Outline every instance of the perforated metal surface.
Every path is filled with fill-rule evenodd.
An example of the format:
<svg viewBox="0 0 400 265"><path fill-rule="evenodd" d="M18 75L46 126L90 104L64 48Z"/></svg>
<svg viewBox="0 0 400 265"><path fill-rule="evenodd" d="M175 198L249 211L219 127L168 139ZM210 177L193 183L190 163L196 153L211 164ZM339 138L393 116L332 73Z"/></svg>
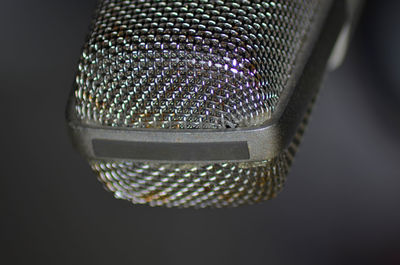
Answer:
<svg viewBox="0 0 400 265"><path fill-rule="evenodd" d="M82 121L90 124L144 128L186 129L191 128L234 128L261 124L269 118L279 100L279 96L290 78L299 50L306 41L314 15L322 5L327 5L329 1L310 0L260 1L198 1L103 1L99 7L93 28L82 55L76 82L76 112Z"/></svg>
<svg viewBox="0 0 400 265"><path fill-rule="evenodd" d="M276 159L258 164L252 165L233 163L203 165L187 164L164 164L121 162L92 162L92 168L99 173L100 179L110 191L114 192L115 197L142 204L147 203L152 206L183 207L210 207L236 206L246 203L252 203L274 197L283 186L290 161L286 153Z"/></svg>
<svg viewBox="0 0 400 265"><path fill-rule="evenodd" d="M115 197L119 199L125 199L138 204L148 204L152 206L181 207L194 207L198 208L213 207L233 207L245 204L251 204L273 198L283 187L289 169L305 129L313 105L311 104L292 142L286 151L274 159L252 163L228 163L202 164L138 163L127 161L90 161L91 167L99 175L99 179L109 191L113 192Z"/></svg>
<svg viewBox="0 0 400 265"><path fill-rule="evenodd" d="M329 5L329 1L312 0L252 1L103 1L99 7L93 29L86 44L80 61L75 90L75 108L77 119L84 124L120 127L167 129L217 129L246 127L260 125L269 119L290 79L302 47L308 43L311 28L316 27L314 17L320 9ZM92 160L90 164L108 190L112 191L117 198L127 199L135 203L172 207L214 207L235 206L273 198L282 187L303 129L303 124L289 148L271 160L248 163L198 164L173 164Z"/></svg>

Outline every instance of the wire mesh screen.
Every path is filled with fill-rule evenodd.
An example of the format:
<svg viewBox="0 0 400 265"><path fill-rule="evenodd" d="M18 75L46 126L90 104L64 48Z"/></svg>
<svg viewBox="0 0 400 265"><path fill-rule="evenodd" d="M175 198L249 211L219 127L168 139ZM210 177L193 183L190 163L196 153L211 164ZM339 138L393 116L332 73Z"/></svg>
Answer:
<svg viewBox="0 0 400 265"><path fill-rule="evenodd" d="M208 1L204 0L182 1L113 1L101 1L97 11L92 30L84 47L76 80L75 97L75 111L78 118L83 124L133 128L172 129L211 129L240 128L263 124L270 118L280 100L281 95L291 78L302 48L308 44L310 31L316 26L315 19L317 12L331 3L330 1L314 0L248 1ZM108 190L113 191L116 197L154 206L203 207L235 206L272 198L282 187L303 128L302 125L290 148L271 160L252 163L181 164L148 163L125 161L90 161L92 167Z"/></svg>
<svg viewBox="0 0 400 265"><path fill-rule="evenodd" d="M99 7L92 31L83 51L76 82L76 112L82 121L95 124L141 128L187 129L213 128L211 129L246 127L261 124L269 118L279 100L280 95L291 76L299 50L306 41L314 16L324 1L315 0L255 1L103 1Z"/></svg>

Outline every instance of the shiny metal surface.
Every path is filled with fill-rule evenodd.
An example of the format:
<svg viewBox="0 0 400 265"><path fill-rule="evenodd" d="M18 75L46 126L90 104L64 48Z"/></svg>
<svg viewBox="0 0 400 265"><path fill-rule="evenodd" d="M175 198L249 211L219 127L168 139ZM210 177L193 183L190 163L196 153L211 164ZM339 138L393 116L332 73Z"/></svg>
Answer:
<svg viewBox="0 0 400 265"><path fill-rule="evenodd" d="M187 129L213 129L247 127L262 124L270 117L290 79L294 69L299 66L296 61L313 38L307 33L318 26L315 16L329 7L330 1L311 0L301 1L169 1L114 1L101 1L93 27L83 51L76 81L76 111L80 120L88 124L142 128Z"/></svg>
<svg viewBox="0 0 400 265"><path fill-rule="evenodd" d="M307 115L288 149L276 158L266 161L247 163L182 164L121 161L90 161L92 169L99 174L99 179L109 191L113 192L116 198L129 200L133 203L146 204L153 206L180 207L196 207L194 208L236 206L253 203L274 198L283 187L289 168L307 122Z"/></svg>
<svg viewBox="0 0 400 265"><path fill-rule="evenodd" d="M319 78L323 73L323 69L317 69L310 80L308 76L302 79L302 89L299 95L293 92L299 81L330 6L330 1L311 0L307 1L192 1L188 2L130 1L102 1L97 11L93 27L82 54L72 101L72 115L82 126L100 126L104 128L133 129L156 129L160 135L176 130L178 139L182 138L179 133L200 130L234 130L221 136L230 141L241 137L240 129L245 129L266 124L279 106L279 117L270 122L277 122L289 103L290 115L283 116L286 122L274 124L279 129L263 136L246 136L244 140L250 147L250 160L241 162L227 161L216 163L165 163L125 159L109 159L93 156L88 157L93 170L97 172L106 188L114 193L115 197L153 206L182 207L214 207L235 206L273 198L282 187L303 128L296 128L303 116L318 83ZM259 150L260 141L273 147ZM331 44L327 44L328 52L322 52L321 58L328 57ZM298 98L296 108L289 97L293 95ZM87 146L98 140L89 138ZM335 40L335 29L330 39ZM154 139L161 141L164 137L160 136Z"/></svg>
<svg viewBox="0 0 400 265"><path fill-rule="evenodd" d="M65 128L65 105L78 65L77 61L87 34L96 1L92 0L52 1L3 1L0 11L3 28L1 47L3 52L0 75L2 87L1 107L3 112L1 179L1 259L3 264L32 265L110 264L233 265L253 264L296 265L322 264L326 265L353 264L371 265L400 264L400 180L399 176L400 168L400 101L388 93L390 89L386 75L396 68L376 64L372 58L400 58L400 50L390 40L400 25L397 20L400 9L399 1L369 1L343 65L336 71L328 75L318 97L307 129L293 163L283 190L276 198L265 203L235 208L196 210L192 209L154 208L131 204L127 201L115 200L111 194L105 192L88 165L72 147Z"/></svg>

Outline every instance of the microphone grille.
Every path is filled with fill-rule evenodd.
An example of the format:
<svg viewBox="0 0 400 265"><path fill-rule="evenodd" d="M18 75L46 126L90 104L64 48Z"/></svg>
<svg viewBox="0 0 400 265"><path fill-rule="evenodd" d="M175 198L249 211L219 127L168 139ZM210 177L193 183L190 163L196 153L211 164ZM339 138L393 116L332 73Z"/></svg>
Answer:
<svg viewBox="0 0 400 265"><path fill-rule="evenodd" d="M318 27L317 13L331 4L328 0L295 0L261 1L256 0L216 1L197 0L189 1L172 1L138 0L130 1L102 0L96 14L92 30L84 47L80 61L74 93L74 113L80 122L87 125L170 130L185 129L211 129L242 128L264 124L272 115L285 89L294 79L296 69L303 64L299 55L307 52L314 38L311 33ZM184 207L214 207L235 206L272 198L282 187L306 122L306 118L289 148L271 160L247 163L234 162L206 164L194 164L91 160L90 164L108 190L112 191L116 197L151 206Z"/></svg>
<svg viewBox="0 0 400 265"><path fill-rule="evenodd" d="M124 1L101 1L90 35L82 53L76 80L76 112L79 119L88 124L122 127L177 129L216 129L246 127L260 125L270 118L279 100L280 95L287 85L295 67L299 51L306 41L315 15L321 6L330 1L312 0L251 1L244 0L238 1Z"/></svg>
<svg viewBox="0 0 400 265"><path fill-rule="evenodd" d="M148 204L152 206L181 207L196 207L194 208L237 206L244 204L251 204L263 200L273 198L283 186L291 160L286 152L270 161L263 161L257 164L251 163L222 163L202 165L194 164L161 164L137 162L116 162L91 161L92 169L97 172L101 181L109 191L113 192L116 198L125 199L137 204Z"/></svg>
<svg viewBox="0 0 400 265"><path fill-rule="evenodd" d="M149 163L126 161L109 161L95 160L89 161L93 170L98 173L98 179L103 183L105 188L114 193L115 198L128 200L136 204L147 204L151 206L177 207L184 208L190 207L199 208L213 207L215 208L239 206L245 204L251 204L274 198L283 187L286 177L310 116L312 105L311 103L289 147L278 156L270 160L257 162L245 163L184 164L158 163Z"/></svg>

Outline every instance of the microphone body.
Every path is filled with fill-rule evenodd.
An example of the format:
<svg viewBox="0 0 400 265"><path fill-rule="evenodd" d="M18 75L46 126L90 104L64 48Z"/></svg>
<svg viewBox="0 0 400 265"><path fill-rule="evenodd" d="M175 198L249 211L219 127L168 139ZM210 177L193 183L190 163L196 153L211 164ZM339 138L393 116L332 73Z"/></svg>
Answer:
<svg viewBox="0 0 400 265"><path fill-rule="evenodd" d="M272 198L281 190L307 122L316 93L332 56L336 42L346 21L346 1L307 0L253 1L199 1L126 1L104 0L99 3L91 31L83 49L75 84L67 109L67 119L73 141L78 150L86 157L102 183L118 198L141 204L172 207L222 207L249 204Z"/></svg>

